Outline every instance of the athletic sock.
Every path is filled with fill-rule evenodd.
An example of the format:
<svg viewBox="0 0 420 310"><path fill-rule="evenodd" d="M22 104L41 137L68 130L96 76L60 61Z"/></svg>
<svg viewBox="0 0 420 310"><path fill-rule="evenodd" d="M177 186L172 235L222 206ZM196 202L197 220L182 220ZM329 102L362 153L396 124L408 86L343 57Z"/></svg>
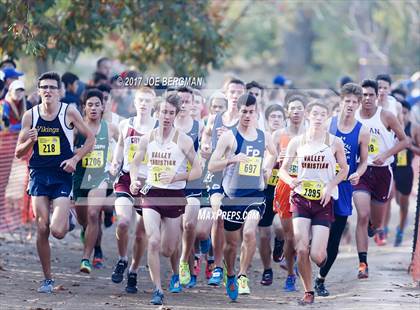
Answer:
<svg viewBox="0 0 420 310"><path fill-rule="evenodd" d="M128 256L123 256L125 257L119 256L119 260L121 260L127 262L128 262Z"/></svg>
<svg viewBox="0 0 420 310"><path fill-rule="evenodd" d="M367 252L359 252L358 254L359 258L359 262L362 263L366 263L364 264L368 265L367 262Z"/></svg>

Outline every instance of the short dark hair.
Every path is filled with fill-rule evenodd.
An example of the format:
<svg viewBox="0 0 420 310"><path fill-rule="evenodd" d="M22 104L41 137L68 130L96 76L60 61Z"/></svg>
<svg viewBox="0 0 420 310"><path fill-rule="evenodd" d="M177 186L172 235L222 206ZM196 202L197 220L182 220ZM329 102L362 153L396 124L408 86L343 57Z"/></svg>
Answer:
<svg viewBox="0 0 420 310"><path fill-rule="evenodd" d="M249 107L247 106L249 106L258 104L256 99L253 95L249 94L244 94L240 96L237 101L237 106L238 110L243 106Z"/></svg>
<svg viewBox="0 0 420 310"><path fill-rule="evenodd" d="M237 84L241 85L245 87L245 83L241 80L236 78L232 78L234 79L229 80L227 84L225 85L228 86L230 84Z"/></svg>
<svg viewBox="0 0 420 310"><path fill-rule="evenodd" d="M252 88L257 88L261 90L265 89L264 88L262 85L255 81L252 81L246 84L246 89L248 90Z"/></svg>
<svg viewBox="0 0 420 310"><path fill-rule="evenodd" d="M352 83L353 81L351 77L347 76L344 76L340 78L340 88L344 86L344 85L348 83Z"/></svg>
<svg viewBox="0 0 420 310"><path fill-rule="evenodd" d="M101 91L102 92L112 93L111 92L112 88L109 85L105 84L102 84L98 85L97 89Z"/></svg>
<svg viewBox="0 0 420 310"><path fill-rule="evenodd" d="M265 119L268 120L269 116L272 112L279 111L283 114L284 119L286 119L286 115L285 111L282 106L281 106L278 104L272 104L268 106L265 111Z"/></svg>
<svg viewBox="0 0 420 310"><path fill-rule="evenodd" d="M79 77L76 75L70 72L67 72L62 75L61 80L66 88L70 85L74 83L75 81L79 80Z"/></svg>
<svg viewBox="0 0 420 310"><path fill-rule="evenodd" d="M285 109L288 110L288 107L290 103L294 101L298 101L302 103L302 104L305 109L308 102L308 99L303 93L301 94L296 93L289 96L286 96L286 98L284 106Z"/></svg>
<svg viewBox="0 0 420 310"><path fill-rule="evenodd" d="M0 62L0 66L1 68L4 64L8 63L12 64L15 69L16 69L17 66L14 60L9 58L7 59L6 59Z"/></svg>
<svg viewBox="0 0 420 310"><path fill-rule="evenodd" d="M396 94L398 94L405 98L407 96L407 92L404 89L398 88L395 89L391 91L391 96L394 96L394 98Z"/></svg>
<svg viewBox="0 0 420 310"><path fill-rule="evenodd" d="M88 99L94 97L98 97L100 100L102 105L104 104L103 99L103 92L96 88L92 89L89 89L85 94L82 102L82 106L85 106Z"/></svg>
<svg viewBox="0 0 420 310"><path fill-rule="evenodd" d="M181 87L180 87L176 89L177 93L188 93L192 95L193 95L193 89L187 86L183 86Z"/></svg>
<svg viewBox="0 0 420 310"><path fill-rule="evenodd" d="M409 102L406 100L401 100L400 102L403 108L405 108L409 110L409 111L411 110L411 106Z"/></svg>
<svg viewBox="0 0 420 310"><path fill-rule="evenodd" d="M392 82L391 78L389 74L379 74L377 75L375 80L378 82L379 80L388 82L390 86L392 83Z"/></svg>
<svg viewBox="0 0 420 310"><path fill-rule="evenodd" d="M51 72L46 72L40 75L38 79L38 87L40 86L40 82L43 80L48 80L46 79L54 80L57 82L57 86L59 90L61 87L61 81L60 76L57 72L49 71Z"/></svg>
<svg viewBox="0 0 420 310"><path fill-rule="evenodd" d="M106 61L110 61L110 58L106 57L102 57L98 59L96 65L97 68L99 68L99 66L100 66L102 62Z"/></svg>
<svg viewBox="0 0 420 310"><path fill-rule="evenodd" d="M361 87L364 88L373 88L375 90L375 94L378 95L378 85L376 81L371 79L366 79L361 82Z"/></svg>
<svg viewBox="0 0 420 310"><path fill-rule="evenodd" d="M165 98L166 102L175 107L176 109L176 115L180 111L181 99L177 94L171 94Z"/></svg>
<svg viewBox="0 0 420 310"><path fill-rule="evenodd" d="M363 96L363 92L362 87L355 83L345 83L341 89L341 93L340 94L341 98L343 98L347 95L353 95L357 96L358 100L361 100Z"/></svg>
<svg viewBox="0 0 420 310"><path fill-rule="evenodd" d="M97 72L94 72L93 76L93 80L94 84L98 83L101 80L108 80L107 76L105 74L95 71Z"/></svg>

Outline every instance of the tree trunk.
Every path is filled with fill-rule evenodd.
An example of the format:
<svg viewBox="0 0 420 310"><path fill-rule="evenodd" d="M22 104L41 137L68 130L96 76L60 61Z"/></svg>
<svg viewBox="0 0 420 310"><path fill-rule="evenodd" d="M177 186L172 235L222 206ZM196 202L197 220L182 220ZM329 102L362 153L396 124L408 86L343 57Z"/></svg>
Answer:
<svg viewBox="0 0 420 310"><path fill-rule="evenodd" d="M48 62L43 58L37 57L35 60L36 64L37 76L39 76L43 73L48 71Z"/></svg>

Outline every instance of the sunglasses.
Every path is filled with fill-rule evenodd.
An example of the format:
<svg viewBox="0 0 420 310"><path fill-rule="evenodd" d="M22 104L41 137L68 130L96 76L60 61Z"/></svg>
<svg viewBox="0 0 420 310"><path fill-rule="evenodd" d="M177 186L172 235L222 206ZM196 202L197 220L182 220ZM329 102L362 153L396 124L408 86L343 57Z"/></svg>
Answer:
<svg viewBox="0 0 420 310"><path fill-rule="evenodd" d="M49 85L43 85L38 87L41 89L46 90L48 89L51 90L57 90L58 88L57 86Z"/></svg>

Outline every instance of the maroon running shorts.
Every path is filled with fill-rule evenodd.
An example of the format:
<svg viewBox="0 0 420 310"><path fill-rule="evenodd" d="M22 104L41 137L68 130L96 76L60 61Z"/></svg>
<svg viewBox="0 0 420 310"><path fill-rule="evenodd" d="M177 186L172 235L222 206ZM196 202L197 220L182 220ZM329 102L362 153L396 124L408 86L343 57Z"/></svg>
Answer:
<svg viewBox="0 0 420 310"><path fill-rule="evenodd" d="M187 202L184 190L176 190L156 188L151 188L148 192L143 198L143 202L142 209L152 209L159 213L163 217L172 218L176 218L180 216L184 213Z"/></svg>
<svg viewBox="0 0 420 310"><path fill-rule="evenodd" d="M311 200L307 199L300 195L292 191L291 198L291 210L293 214L293 218L301 217L311 219L311 225L320 225L324 226L329 227L334 220L333 207L333 198L331 197L330 201L325 207L321 205L320 200Z"/></svg>
<svg viewBox="0 0 420 310"><path fill-rule="evenodd" d="M392 182L392 173L391 166L368 166L366 171L360 179L359 183L353 187L354 191L363 191L367 192L371 195L371 199L375 200L381 203L386 202L389 198L391 190Z"/></svg>

